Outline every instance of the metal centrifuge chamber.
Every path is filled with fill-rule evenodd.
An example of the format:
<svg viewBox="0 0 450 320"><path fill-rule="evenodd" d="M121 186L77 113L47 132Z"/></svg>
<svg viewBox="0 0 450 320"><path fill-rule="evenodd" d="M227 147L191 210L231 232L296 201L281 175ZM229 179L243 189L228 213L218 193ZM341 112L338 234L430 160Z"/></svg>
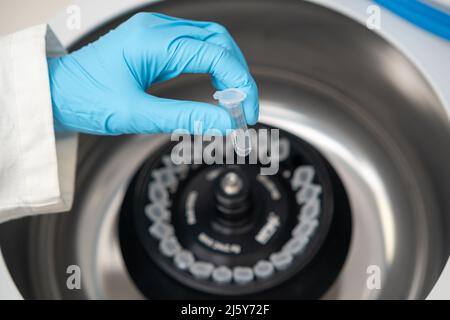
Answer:
<svg viewBox="0 0 450 320"><path fill-rule="evenodd" d="M286 130L315 146L332 165L346 188L351 207L352 231L348 255L337 279L322 297L328 299L413 299L426 297L436 281L449 255L450 201L446 191L450 189L450 172L447 161L450 157L450 133L447 115L437 96L425 78L405 56L385 40L362 25L340 14L320 6L301 1L250 1L164 1L140 9L192 19L217 21L227 27L242 49L259 87L261 111L260 122ZM24 296L28 298L143 298L142 294L128 273L118 239L118 214L129 182L144 160L168 139L163 136L83 137L80 144L76 200L73 210L69 213L31 218L2 226L2 248L14 277ZM151 89L157 95L181 99L208 100L214 91L206 77L187 75ZM77 263L83 271L83 286L81 291L70 291L65 288L66 266ZM130 16L126 14L96 30L74 45L75 49L95 39ZM373 265L379 266L382 278L381 288L373 291L367 286L368 268ZM13 234L29 239L19 258L10 258L17 253Z"/></svg>

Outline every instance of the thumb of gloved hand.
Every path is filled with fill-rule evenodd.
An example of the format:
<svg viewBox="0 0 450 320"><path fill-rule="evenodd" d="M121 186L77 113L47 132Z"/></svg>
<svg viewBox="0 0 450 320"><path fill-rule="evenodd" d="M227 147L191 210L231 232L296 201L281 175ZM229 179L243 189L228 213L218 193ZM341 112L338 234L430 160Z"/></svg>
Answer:
<svg viewBox="0 0 450 320"><path fill-rule="evenodd" d="M224 133L233 126L228 114L223 108L207 103L164 99L150 95L145 91L153 84L173 78L182 73L207 73L211 75L215 87L219 90L231 87L239 88L248 95L243 105L246 119L249 124L256 123L259 111L257 86L249 71L243 55L225 28L215 23L186 20L153 13L138 13L128 20L96 41L66 56L48 59L49 76L55 125L56 129L98 134L154 133L171 132L177 129L185 129L192 133L202 133L213 128L217 129Z"/></svg>

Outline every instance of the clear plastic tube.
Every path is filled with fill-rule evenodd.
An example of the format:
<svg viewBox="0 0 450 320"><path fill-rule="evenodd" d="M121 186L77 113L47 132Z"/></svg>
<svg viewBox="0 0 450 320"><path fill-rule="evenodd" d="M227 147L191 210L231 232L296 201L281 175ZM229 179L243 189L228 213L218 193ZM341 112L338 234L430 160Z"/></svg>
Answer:
<svg viewBox="0 0 450 320"><path fill-rule="evenodd" d="M250 154L251 150L251 139L244 113L242 103L246 99L246 95L242 90L231 88L222 91L218 91L213 94L214 99L218 100L220 105L226 109L232 118L235 126L235 128L231 134L232 142L235 150L238 155L244 157Z"/></svg>

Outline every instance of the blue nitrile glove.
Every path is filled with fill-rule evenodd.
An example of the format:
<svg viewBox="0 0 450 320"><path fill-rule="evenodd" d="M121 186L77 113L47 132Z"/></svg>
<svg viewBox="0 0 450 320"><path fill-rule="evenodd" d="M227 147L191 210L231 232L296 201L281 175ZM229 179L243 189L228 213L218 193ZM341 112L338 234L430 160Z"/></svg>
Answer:
<svg viewBox="0 0 450 320"><path fill-rule="evenodd" d="M170 132L176 129L186 129L193 133L202 133L211 128L217 128L223 133L233 125L227 112L219 106L200 102L169 100L149 95L145 90L152 84L173 78L182 73L210 73L213 83L218 90L234 87L239 88L246 92L248 97L244 103L245 116L249 124L255 124L258 118L258 94L256 85L248 69L245 59L234 41L224 27L216 23L185 20L154 13L139 13L98 40L66 56L48 59L49 73L55 126L57 130L65 130L99 134L149 133ZM196 132L194 125L196 121L202 121L201 132Z"/></svg>

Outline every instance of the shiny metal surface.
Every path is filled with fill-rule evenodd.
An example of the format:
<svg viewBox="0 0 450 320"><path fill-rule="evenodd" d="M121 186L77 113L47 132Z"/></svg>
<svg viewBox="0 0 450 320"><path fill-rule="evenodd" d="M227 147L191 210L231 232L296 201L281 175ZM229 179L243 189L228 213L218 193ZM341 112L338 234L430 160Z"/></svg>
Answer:
<svg viewBox="0 0 450 320"><path fill-rule="evenodd" d="M450 202L447 192L450 188L450 171L447 166L450 155L450 136L448 119L434 92L414 66L392 46L369 30L345 17L321 7L299 1L203 1L191 3L173 2L157 4L147 9L187 18L217 21L227 26L243 50L259 86L261 97L261 122L290 131L317 147L333 165L344 183L351 201L353 222L352 242L348 258L339 278L324 298L331 299L424 298L434 284L449 254ZM167 138L162 136L132 136L116 138L87 137L81 147L76 205L71 213L57 216L34 218L30 259L38 266L33 272L35 296L53 298L141 298L140 294L128 276L117 242L117 215L128 181L144 159ZM207 101L214 90L204 76L185 76L154 88L153 92L160 96ZM69 262L79 264L83 272L83 291L75 293L65 290L65 268ZM375 265L380 269L381 289L371 289L367 285L369 267Z"/></svg>
<svg viewBox="0 0 450 320"><path fill-rule="evenodd" d="M233 172L229 172L231 173L228 173L222 178L221 183L221 187L225 193L225 194L229 195L233 195L238 193L241 191L243 183L241 178L235 173Z"/></svg>

